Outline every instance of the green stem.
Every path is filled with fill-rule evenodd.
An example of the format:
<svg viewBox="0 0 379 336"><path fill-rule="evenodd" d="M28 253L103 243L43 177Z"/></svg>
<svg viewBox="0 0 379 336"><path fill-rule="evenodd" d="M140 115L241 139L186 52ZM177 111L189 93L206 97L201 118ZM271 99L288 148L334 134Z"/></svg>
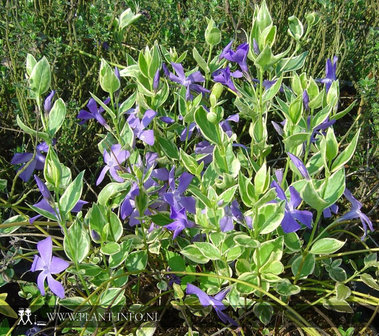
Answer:
<svg viewBox="0 0 379 336"><path fill-rule="evenodd" d="M317 213L316 221L314 223L313 229L307 245L303 253L302 254L302 259L300 263L299 268L296 275L294 281L294 283L295 285L298 280L304 265L305 260L308 254L308 252L313 242L313 239L319 222L322 214L322 211L319 210Z"/></svg>

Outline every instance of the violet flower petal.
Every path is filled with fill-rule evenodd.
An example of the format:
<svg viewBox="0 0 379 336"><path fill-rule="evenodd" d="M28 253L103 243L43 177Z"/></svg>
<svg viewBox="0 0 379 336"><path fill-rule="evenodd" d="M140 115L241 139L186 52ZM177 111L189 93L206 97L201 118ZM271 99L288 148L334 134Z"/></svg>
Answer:
<svg viewBox="0 0 379 336"><path fill-rule="evenodd" d="M288 152L287 154L288 154L291 160L299 172L305 179L310 180L310 177L308 172L304 164L299 158L292 154Z"/></svg>

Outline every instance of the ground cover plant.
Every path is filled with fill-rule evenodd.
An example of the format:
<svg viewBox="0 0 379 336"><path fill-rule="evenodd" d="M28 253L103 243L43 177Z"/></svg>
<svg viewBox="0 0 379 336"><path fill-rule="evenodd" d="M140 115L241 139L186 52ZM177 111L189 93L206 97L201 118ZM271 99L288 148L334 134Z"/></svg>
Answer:
<svg viewBox="0 0 379 336"><path fill-rule="evenodd" d="M85 170L77 172L61 161L58 149L60 141L59 132L67 115L67 103L56 94L57 87L52 86L52 71L48 60L28 54L25 63L29 103L36 107L29 118L17 116L17 125L32 141L34 150L16 153L9 164L16 167L13 181L1 180L2 192L9 201L4 201L15 213L0 225L2 244L7 244L1 285L14 282L25 306L16 313L6 292L1 294L1 313L9 317L0 323L4 334L47 335L53 334L144 335L162 334L175 324L174 334L198 335L209 334L283 334L297 331L309 335L362 333L371 334L370 326L376 316L379 299L372 290L378 290L378 248L374 235L375 227L350 189L346 169L358 145L360 131L356 132L351 141L337 141L337 131L340 120L354 108L354 102L343 110L339 109L340 84L337 76L338 56L326 59L324 78L313 78L303 70L307 55L302 43L318 23L317 13L309 13L303 23L295 16L290 16L288 32L292 42L287 49L276 51L277 30L266 4L262 2L256 9L244 43L224 39L216 22L210 18L204 34L207 47L202 52L194 48L181 54L158 43L143 48L135 57L128 55L125 65L113 66L110 61L102 58L98 78L101 94L88 93L87 105L76 116L80 134L93 124L99 124L97 151L102 163L92 187L85 183ZM328 316L353 316L361 305L374 308L363 317L363 323L339 327ZM128 8L117 19L117 29L121 32L141 16ZM15 183L25 183L32 187L14 202ZM85 187L99 189L95 200L83 197ZM306 317L309 311L322 317L326 326Z"/></svg>

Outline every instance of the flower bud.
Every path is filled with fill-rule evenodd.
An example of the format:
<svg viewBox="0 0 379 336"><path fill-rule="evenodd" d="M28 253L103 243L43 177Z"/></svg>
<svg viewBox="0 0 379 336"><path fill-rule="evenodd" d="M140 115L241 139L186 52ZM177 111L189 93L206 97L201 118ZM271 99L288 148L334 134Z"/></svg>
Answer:
<svg viewBox="0 0 379 336"><path fill-rule="evenodd" d="M46 98L44 102L44 110L47 115L50 111L52 107L52 101L55 94L55 90L52 90L48 96Z"/></svg>

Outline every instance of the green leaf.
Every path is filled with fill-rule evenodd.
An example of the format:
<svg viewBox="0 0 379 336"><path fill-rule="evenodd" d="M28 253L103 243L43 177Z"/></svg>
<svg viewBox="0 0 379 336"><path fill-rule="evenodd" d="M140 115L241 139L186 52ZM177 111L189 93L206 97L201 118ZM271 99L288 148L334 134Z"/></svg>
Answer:
<svg viewBox="0 0 379 336"><path fill-rule="evenodd" d="M364 257L364 265L367 267L373 267L378 265L377 257L377 253L370 253Z"/></svg>
<svg viewBox="0 0 379 336"><path fill-rule="evenodd" d="M146 269L148 258L148 256L146 250L141 250L143 251L135 251L129 254L129 255L126 260L126 266L128 270L128 271L132 272L133 271L140 271Z"/></svg>
<svg viewBox="0 0 379 336"><path fill-rule="evenodd" d="M207 113L203 107L204 106L201 106L196 110L195 115L195 121L196 123L199 127L202 133L206 139L215 144L217 144L221 145L220 130L220 126L217 124L212 123L208 121L207 117Z"/></svg>
<svg viewBox="0 0 379 336"><path fill-rule="evenodd" d="M182 256L176 253L171 251L167 251L167 261L169 266L172 271L185 271L186 267L185 262Z"/></svg>
<svg viewBox="0 0 379 336"><path fill-rule="evenodd" d="M117 253L112 253L109 258L109 267L111 268L115 268L119 266L124 262L127 257L132 246L132 240L127 240L119 244L120 249ZM108 245L112 243L107 244Z"/></svg>
<svg viewBox="0 0 379 336"><path fill-rule="evenodd" d="M223 200L223 205L229 204L232 200L234 196L235 192L238 187L238 185L235 185L231 187L223 192L218 198L219 200Z"/></svg>
<svg viewBox="0 0 379 336"><path fill-rule="evenodd" d="M343 268L339 267L335 267L328 270L328 275L329 273L330 278L337 282L342 282L346 280L347 279L347 275L345 270Z"/></svg>
<svg viewBox="0 0 379 336"><path fill-rule="evenodd" d="M197 246L193 245L189 245L180 251L181 255L182 254L186 257L192 261L193 261L196 263L202 264L206 264L210 259L203 254Z"/></svg>
<svg viewBox="0 0 379 336"><path fill-rule="evenodd" d="M255 64L264 70L268 69L269 67L273 65L278 61L274 56L270 47L267 45L261 52L258 56L255 61Z"/></svg>
<svg viewBox="0 0 379 336"><path fill-rule="evenodd" d="M144 76L148 78L149 77L148 70L148 65L145 57L144 56L143 51L140 51L138 59L138 62L139 68L141 72Z"/></svg>
<svg viewBox="0 0 379 336"><path fill-rule="evenodd" d="M119 30L121 30L130 25L138 19L141 15L140 13L136 14L134 14L130 8L129 8L122 12L118 20Z"/></svg>
<svg viewBox="0 0 379 336"><path fill-rule="evenodd" d="M314 243L311 248L310 253L315 254L330 254L334 253L340 249L342 248L345 243L336 239L332 238L322 238Z"/></svg>
<svg viewBox="0 0 379 336"><path fill-rule="evenodd" d="M33 69L37 62L33 55L29 54L27 54L26 63L26 71L28 76L30 76L33 70Z"/></svg>
<svg viewBox="0 0 379 336"><path fill-rule="evenodd" d="M256 248L260 246L260 244L258 240L255 240L248 235L246 234L239 234L233 238L236 244L241 245L239 246L247 247Z"/></svg>
<svg viewBox="0 0 379 336"><path fill-rule="evenodd" d="M64 249L67 256L75 263L81 263L89 252L90 248L90 239L86 231L79 220L76 220L69 228L67 234L64 238Z"/></svg>
<svg viewBox="0 0 379 336"><path fill-rule="evenodd" d="M107 62L103 59L102 58L99 74L99 81L102 89L106 92L111 94L111 95L115 92L120 88L120 82L113 70Z"/></svg>
<svg viewBox="0 0 379 336"><path fill-rule="evenodd" d="M300 20L295 16L292 15L292 16L288 18L289 23L289 27L288 31L291 36L296 40L300 40L304 33L304 29L302 24Z"/></svg>
<svg viewBox="0 0 379 336"><path fill-rule="evenodd" d="M292 233L288 233L284 234L284 242L287 248L291 251L296 252L301 250L301 243L300 239L296 233L297 232L290 232Z"/></svg>
<svg viewBox="0 0 379 336"><path fill-rule="evenodd" d="M100 249L102 253L108 255L112 255L117 253L120 252L121 248L119 244L115 242L111 242L104 244Z"/></svg>
<svg viewBox="0 0 379 336"><path fill-rule="evenodd" d="M158 134L157 139L159 144L164 152L169 158L179 160L179 152L177 147L170 139L161 137Z"/></svg>
<svg viewBox="0 0 379 336"><path fill-rule="evenodd" d="M276 67L276 73L278 76L285 72L295 71L301 69L304 65L306 58L308 54L308 50L299 55L294 57L288 58L284 58L279 61L277 66Z"/></svg>
<svg viewBox="0 0 379 336"><path fill-rule="evenodd" d="M63 194L60 199L60 208L62 212L61 216L64 216L70 212L74 207L79 200L81 196L83 187L83 179L84 171L81 171L75 179L68 187Z"/></svg>
<svg viewBox="0 0 379 336"><path fill-rule="evenodd" d="M0 190L1 192L5 190L7 186L7 180L5 179L0 179Z"/></svg>
<svg viewBox="0 0 379 336"><path fill-rule="evenodd" d="M242 246L236 245L238 246L234 246L229 249L226 254L226 258L227 262L235 261L236 260L242 255L245 250Z"/></svg>
<svg viewBox="0 0 379 336"><path fill-rule="evenodd" d="M292 262L291 269L294 276L300 278L305 278L309 275L313 273L315 266L315 258L313 254L307 254L303 261L303 256L301 255L298 257ZM301 270L300 272L300 268L301 266Z"/></svg>
<svg viewBox="0 0 379 336"><path fill-rule="evenodd" d="M38 132L30 128L24 124L21 120L17 114L16 119L17 125L26 133L35 137L37 137L41 138L46 141L46 142L51 143L50 137L47 133L43 132Z"/></svg>
<svg viewBox="0 0 379 336"><path fill-rule="evenodd" d="M79 312L84 311L90 309L90 307L84 307L86 306L82 303L86 300L82 297L76 296L74 297L67 297L59 301L60 305L61 305L66 308L73 311L83 304L82 308L78 310Z"/></svg>
<svg viewBox="0 0 379 336"><path fill-rule="evenodd" d="M336 283L336 296L338 300L344 300L348 298L351 294L351 292L350 288L345 285L341 283Z"/></svg>
<svg viewBox="0 0 379 336"><path fill-rule="evenodd" d="M249 197L255 195L251 195L248 193L249 185L253 190L253 187L249 179L247 178L240 172L239 175L238 179L239 189L239 193L243 202L246 206L251 207L255 201L253 197Z"/></svg>
<svg viewBox="0 0 379 336"><path fill-rule="evenodd" d="M333 128L328 128L328 129L325 140L326 140L326 158L330 161L334 159L337 155L338 153L338 143L336 138L334 132Z"/></svg>
<svg viewBox="0 0 379 336"><path fill-rule="evenodd" d="M140 74L139 66L136 63L125 68L120 71L120 76L123 77L130 77L137 78Z"/></svg>
<svg viewBox="0 0 379 336"><path fill-rule="evenodd" d="M275 289L281 296L289 296L298 294L301 290L299 286L289 283L291 282L287 279L283 279L283 280L277 283Z"/></svg>
<svg viewBox="0 0 379 336"><path fill-rule="evenodd" d="M104 207L94 203L92 207L86 216L86 220L88 217L90 229L91 231L95 231L102 239L103 240L104 239L103 230L104 227L107 223L108 222L105 216L105 211ZM96 239L95 238L93 234L91 234L91 238L96 242L100 242Z"/></svg>
<svg viewBox="0 0 379 336"><path fill-rule="evenodd" d="M11 223L24 222L26 221L25 217L24 217L20 215L16 215L6 219L2 224L7 224ZM16 231L20 226L13 226L5 228L1 228L2 225L0 225L0 234L10 234Z"/></svg>
<svg viewBox="0 0 379 336"><path fill-rule="evenodd" d="M328 207L335 203L342 195L344 193L345 187L345 170L346 169L342 168L336 172L331 176L330 177L325 179L324 183L322 184L321 193L324 196L322 197L327 204L326 207Z"/></svg>
<svg viewBox="0 0 379 336"><path fill-rule="evenodd" d="M266 204L259 208L258 215L255 219L254 224L255 229L261 234L267 234L273 232L280 224L284 216L284 212L283 208L284 204L283 202L280 203Z"/></svg>
<svg viewBox="0 0 379 336"><path fill-rule="evenodd" d="M306 181L304 185L300 191L300 194L303 200L308 204L315 209L319 211L321 211L328 207L328 203L320 197L319 193L316 190L312 182L313 181Z"/></svg>
<svg viewBox="0 0 379 336"><path fill-rule="evenodd" d="M210 72L208 65L201 55L199 53L196 48L195 46L193 49L193 57L196 61L198 65L202 68L205 73L206 74Z"/></svg>
<svg viewBox="0 0 379 336"><path fill-rule="evenodd" d="M219 250L213 245L211 243L205 242L194 242L194 244L206 258L213 260L216 260L221 259L221 255Z"/></svg>
<svg viewBox="0 0 379 336"><path fill-rule="evenodd" d="M352 140L349 144L345 149L344 151L339 154L333 163L332 168L332 173L336 171L345 165L352 157L355 151L357 144L360 132L360 128L357 133L355 135Z"/></svg>
<svg viewBox="0 0 379 336"><path fill-rule="evenodd" d="M254 305L253 310L254 314L256 315L263 324L267 325L270 321L273 315L274 311L274 310L270 303L266 302L258 302Z"/></svg>
<svg viewBox="0 0 379 336"><path fill-rule="evenodd" d="M357 100L356 100L352 102L347 108L342 111L337 113L333 116L332 115L331 119L337 120L341 118L351 111L356 104Z"/></svg>
<svg viewBox="0 0 379 336"><path fill-rule="evenodd" d="M63 187L62 186L61 180L62 176L62 165L59 160L57 155L52 146L49 146L48 152L45 160L44 171L44 176L46 181L57 188Z"/></svg>
<svg viewBox="0 0 379 336"><path fill-rule="evenodd" d="M269 182L269 176L270 174L268 170L267 172L267 166L265 161L257 172L254 178L254 182L255 194L259 195L263 193L267 190Z"/></svg>
<svg viewBox="0 0 379 336"><path fill-rule="evenodd" d="M116 114L100 99L92 93L90 92L91 97L111 116L111 118L114 119L116 118Z"/></svg>
<svg viewBox="0 0 379 336"><path fill-rule="evenodd" d="M158 212L160 213L154 214L156 215L151 215L150 217L154 223L160 226L168 225L169 224L173 222L173 221L170 217L168 213Z"/></svg>
<svg viewBox="0 0 379 336"><path fill-rule="evenodd" d="M48 116L48 131L51 137L52 139L58 130L59 130L63 123L65 119L66 115L66 107L64 102L61 98L57 100L56 100Z"/></svg>
<svg viewBox="0 0 379 336"><path fill-rule="evenodd" d="M297 98L292 102L291 103L289 109L289 116L293 124L296 125L300 120L302 114L303 108L303 103L300 95L298 98Z"/></svg>
<svg viewBox="0 0 379 336"><path fill-rule="evenodd" d="M192 174L195 175L199 175L197 174L198 166L196 159L190 155L189 155L186 153L180 148L180 158L183 164L187 170L188 171Z"/></svg>
<svg viewBox="0 0 379 336"><path fill-rule="evenodd" d="M283 77L282 75L278 80L276 80L275 84L272 86L267 90L266 89L263 95L263 101L268 101L272 99L278 92L281 86Z"/></svg>
<svg viewBox="0 0 379 336"><path fill-rule="evenodd" d="M105 225L104 226L103 231L107 241L111 241L116 242L121 238L123 231L123 227L121 222L117 214L111 211L110 213L109 211L109 222Z"/></svg>
<svg viewBox="0 0 379 336"><path fill-rule="evenodd" d="M0 313L6 316L16 319L19 317L17 314L9 305L5 300L8 294L6 293L0 293Z"/></svg>
<svg viewBox="0 0 379 336"><path fill-rule="evenodd" d="M260 247L254 251L253 256L253 260L255 264L258 264L258 257L259 259L259 263L261 267L265 266L266 262L268 264L274 261L280 261L282 257L283 253L283 241L284 241L283 237L276 237L278 238L272 240L266 241L260 245Z"/></svg>
<svg viewBox="0 0 379 336"><path fill-rule="evenodd" d="M122 192L128 193L130 189L130 183L131 182L127 181L122 183L116 182L112 182L106 185L100 192L98 196L98 203L105 206L109 200L118 194Z"/></svg>
<svg viewBox="0 0 379 336"><path fill-rule="evenodd" d="M153 336L157 328L157 324L155 322L149 321L150 322L146 322L142 323L136 331L136 336Z"/></svg>
<svg viewBox="0 0 379 336"><path fill-rule="evenodd" d="M332 297L324 300L323 305L325 308L333 310L344 313L352 313L354 312L350 305L344 300L340 300L336 298Z"/></svg>
<svg viewBox="0 0 379 336"><path fill-rule="evenodd" d="M103 291L101 295L100 296L100 304L101 306L106 308L119 305L125 298L123 292L124 294L125 289L123 288L108 288L107 290Z"/></svg>
<svg viewBox="0 0 379 336"><path fill-rule="evenodd" d="M371 275L367 273L363 273L362 275L361 273L360 280L362 281L368 286L376 290L379 290L379 285L377 281Z"/></svg>
<svg viewBox="0 0 379 336"><path fill-rule="evenodd" d="M213 206L211 202L206 195L204 195L200 189L192 185L190 187L189 185L188 191L197 197L199 201L200 201L206 206L210 208L214 207Z"/></svg>
<svg viewBox="0 0 379 336"><path fill-rule="evenodd" d="M251 284L259 287L258 282L258 277L256 272L248 272L241 274L237 279ZM251 287L244 284L238 283L237 284L237 290L242 294L249 294L254 292L255 291L254 288Z"/></svg>
<svg viewBox="0 0 379 336"><path fill-rule="evenodd" d="M38 63L34 66L29 79L30 83L30 89L37 95L35 96L40 96L47 92L50 86L51 80L51 73L50 66L45 56Z"/></svg>

